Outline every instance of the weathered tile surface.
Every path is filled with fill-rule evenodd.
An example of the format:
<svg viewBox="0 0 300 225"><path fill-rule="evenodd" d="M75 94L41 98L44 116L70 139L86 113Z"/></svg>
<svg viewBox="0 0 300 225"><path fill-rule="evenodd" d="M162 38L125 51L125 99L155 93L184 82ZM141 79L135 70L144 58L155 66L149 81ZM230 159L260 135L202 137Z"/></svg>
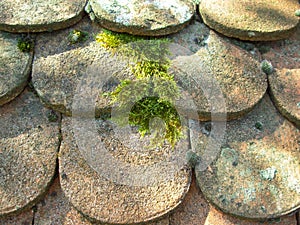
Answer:
<svg viewBox="0 0 300 225"><path fill-rule="evenodd" d="M190 189L185 198L183 202L170 216L170 225L183 225L181 224L190 225L204 225L207 217L210 211L210 206L203 196L196 184L195 178L193 176L193 178Z"/></svg>
<svg viewBox="0 0 300 225"><path fill-rule="evenodd" d="M264 44L261 44L261 46L268 50L263 54L263 58L271 62L274 68L274 72L268 76L269 83L271 96L278 110L287 118L294 123L299 127L300 125L300 79L300 34L300 26L298 26L297 30L292 36L285 40L274 42L268 42Z"/></svg>
<svg viewBox="0 0 300 225"><path fill-rule="evenodd" d="M0 59L0 106L14 99L17 95L21 93L25 86L26 86L30 71L32 62L33 52L25 53L21 52L18 48L18 39L21 38L21 35L17 35L11 34L4 32L0 32L0 53L1 51Z"/></svg>
<svg viewBox="0 0 300 225"><path fill-rule="evenodd" d="M59 180L60 179L56 178L50 188L45 198L38 203L36 209L37 209L34 218L34 225L50 225L55 224L70 225L76 224L85 225L89 225L93 224L85 218L76 210L72 206L68 200L64 195L62 191L60 185Z"/></svg>
<svg viewBox="0 0 300 225"><path fill-rule="evenodd" d="M194 7L191 1L175 0L164 1L160 0L148 1L144 0L140 1L136 0L114 1L106 0L90 0L90 4L88 11L92 16L90 17L95 17L98 22L105 28L119 32L124 32L137 35L157 36L171 34L169 33L174 33L182 29L192 18L194 14Z"/></svg>
<svg viewBox="0 0 300 225"><path fill-rule="evenodd" d="M152 151L145 149L141 149L141 146L148 146L143 141L140 145L137 135L131 136L131 141L134 140L134 145L128 145L115 138L111 133L112 132L110 123L99 120L97 123L97 131L98 135L94 137L91 128L81 131L91 136L87 137L82 137L78 134L72 132L72 120L69 118L64 118L62 124L62 131L63 139L60 151L59 163L60 165L59 169L62 188L65 194L72 204L85 215L94 220L109 223L118 223L122 224L131 223L146 222L164 215L172 210L181 203L185 194L188 190L190 181L190 172L186 167L177 168L178 166L173 164L172 158L178 160L177 152L187 150L186 142L184 141L172 151L170 147ZM79 119L79 126L74 126L73 131L79 132L78 129L83 129L84 124L89 123L88 119ZM105 147L104 152L100 144L102 141ZM82 149L80 149L76 146L76 142ZM111 160L112 155L115 160Z"/></svg>
<svg viewBox="0 0 300 225"><path fill-rule="evenodd" d="M59 143L59 129L58 122L49 122L48 118L50 110L43 107L36 96L31 92L25 91L22 95L10 103L0 108L0 165L0 216L15 212L31 206L36 202L39 197L44 194L53 177L55 171L57 154Z"/></svg>
<svg viewBox="0 0 300 225"><path fill-rule="evenodd" d="M32 210L27 210L17 215L13 215L4 217L0 217L0 224L3 225L32 225L33 217L34 214Z"/></svg>
<svg viewBox="0 0 300 225"><path fill-rule="evenodd" d="M261 71L259 62L254 59L248 52L228 42L212 31L206 41L207 46L200 48L196 54L188 56L178 57L172 61L172 65L171 70L173 70L175 79L178 80L183 91L180 101L180 106L192 119L197 119L188 113L195 110L188 101L183 100L188 93L192 100L199 115L199 120L211 120L211 112L215 113L215 117L220 120L229 119L234 119L240 117L251 110L263 96L267 88L267 82L266 75Z"/></svg>
<svg viewBox="0 0 300 225"><path fill-rule="evenodd" d="M296 30L294 34L290 35L287 39L279 41L267 42L261 42L260 45L263 51L263 58L269 60L272 64L275 69L295 69L299 68L300 62L300 25L298 25Z"/></svg>
<svg viewBox="0 0 300 225"><path fill-rule="evenodd" d="M292 122L296 124L297 127L300 127L300 68L296 69L286 69L276 70L273 74L269 75L269 81L271 94L275 104L278 109L281 113L283 115L287 118Z"/></svg>
<svg viewBox="0 0 300 225"><path fill-rule="evenodd" d="M243 0L239 1L231 0L201 0L200 7L200 13L205 23L213 29L227 36L238 38L244 40L262 41L283 39L288 37L295 29L300 19L295 14L296 10L299 9L299 4L297 0L281 1L283 0L272 0L268 1L260 0Z"/></svg>
<svg viewBox="0 0 300 225"><path fill-rule="evenodd" d="M85 0L50 0L52 1L44 0L37 0L31 1L23 0L15 1L5 0L0 1L0 30L19 33L24 32L35 32L50 31L65 28L74 24L82 18L84 9L86 2Z"/></svg>
<svg viewBox="0 0 300 225"><path fill-rule="evenodd" d="M204 171L199 170L201 163L198 164L195 169L198 183L205 197L213 204L225 212L242 217L257 219L271 218L278 217L291 212L300 206L300 185L299 146L300 132L296 127L278 113L267 95L258 106L253 111L243 118L236 121L228 122L227 127L226 138L223 145L220 150L219 154L211 165ZM199 139L204 145L207 140L207 136L201 132ZM203 146L192 145L195 151L201 151Z"/></svg>
<svg viewBox="0 0 300 225"><path fill-rule="evenodd" d="M124 69L120 73L120 69L125 66L114 57L98 43L94 39L93 35L100 32L101 28L94 26L86 18L81 23L72 28L55 33L55 35L51 34L43 34L37 37L36 52L32 72L32 81L35 89L42 100L47 106L67 115L72 115L72 109L73 99L78 90L82 92L88 88L81 90L80 86L81 82L95 92L103 87L99 83L105 79L109 79L111 75L120 80L124 77L130 77L128 70ZM88 32L89 37L86 41L73 44L69 43L69 33L76 29L81 31ZM96 114L100 114L100 112L107 111L109 107L109 102L99 94L95 100ZM93 71L92 76L87 69L93 62L96 65L101 65L99 66L106 69L102 72L99 70ZM87 82L91 79L91 84ZM92 91L85 94L89 95ZM111 73L106 72L111 70Z"/></svg>
<svg viewBox="0 0 300 225"><path fill-rule="evenodd" d="M261 222L253 221L249 221L240 219L223 213L219 211L212 207L208 215L206 220L205 225L297 225L297 223L296 219L294 215L290 216L286 216L272 221L264 221L266 222L260 221Z"/></svg>

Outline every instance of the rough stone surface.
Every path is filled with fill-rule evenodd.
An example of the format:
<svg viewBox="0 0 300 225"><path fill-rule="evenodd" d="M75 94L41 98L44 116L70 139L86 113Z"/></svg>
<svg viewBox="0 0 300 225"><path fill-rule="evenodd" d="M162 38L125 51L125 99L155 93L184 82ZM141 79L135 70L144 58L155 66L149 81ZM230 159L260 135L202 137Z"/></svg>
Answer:
<svg viewBox="0 0 300 225"><path fill-rule="evenodd" d="M33 214L34 214L32 210L27 210L29 211L21 212L23 213L17 215L13 215L5 217L0 218L0 224L3 225L22 225L32 225L33 217L34 217Z"/></svg>
<svg viewBox="0 0 300 225"><path fill-rule="evenodd" d="M263 58L271 62L275 70L274 73L269 75L268 77L270 88L272 98L275 104L279 111L291 121L295 123L299 128L300 124L300 94L299 90L300 80L300 50L300 26L298 26L296 32L292 36L285 40L274 42L268 42L260 45L263 51Z"/></svg>
<svg viewBox="0 0 300 225"><path fill-rule="evenodd" d="M211 119L211 113L213 110L215 118L220 120L225 119L231 120L240 117L251 110L263 96L267 88L267 82L266 75L261 71L259 62L254 59L248 52L228 42L212 31L206 41L207 45L199 49L196 54L189 56L178 57L172 61L171 71L173 71L175 79L181 87L182 91L182 95L180 100L180 108L194 119L198 120L188 113L194 111L193 107L189 102L185 100L186 96L190 96L197 109L200 120L205 121ZM227 117L225 113L226 109Z"/></svg>
<svg viewBox="0 0 300 225"><path fill-rule="evenodd" d="M123 162L131 168L147 168L148 171L142 169L143 173L147 174L151 169L152 164L155 168L160 161L165 162L171 154L177 153L177 149L173 150L165 147L161 150L147 151L140 149L139 138L137 134L132 136L131 140L135 144L130 147L113 137L110 123L99 120L97 122L97 143L103 142L108 153L116 159L118 163L111 163L107 157L107 153L103 153L99 146L92 145L93 152L88 150L90 147L91 139L84 139L77 137L77 143L85 149L89 151L82 157L83 151L78 148L75 141L70 118L64 118L62 124L62 133L63 139L60 151L59 164L59 168L62 188L66 196L73 205L77 209L94 221L99 221L109 223L117 223L122 224L144 222L159 218L172 210L182 202L183 198L188 190L190 182L190 170L184 166L178 170L174 166L173 177L167 177L164 172L168 170L165 164L158 166L157 170L151 176L143 177L136 175L137 183L126 179L132 179L127 174L126 168L120 169ZM100 154L106 162L103 172L93 165L94 170L90 165L93 164L86 158L88 154L92 154L93 162L101 160L96 154ZM147 182L153 179L157 182L143 186L138 186L140 182ZM179 149L187 149L185 140ZM121 173L121 177L114 178L115 173ZM87 120L80 119L83 127ZM109 171L105 172L106 167L110 168ZM141 145L146 148L146 142ZM82 129L75 126L75 130ZM89 130L84 133L92 132ZM118 147L118 151L114 150ZM137 174L141 171L136 171Z"/></svg>
<svg viewBox="0 0 300 225"><path fill-rule="evenodd" d="M269 42L265 42L259 43L259 47L262 51L263 55L263 58L271 62L274 68L278 70L279 69L299 69L300 61L300 25L298 25L297 28L296 32L287 39L279 41Z"/></svg>
<svg viewBox="0 0 300 225"><path fill-rule="evenodd" d="M44 0L36 0L32 1L22 0L18 1L2 0L0 3L0 30L19 33L26 32L35 32L50 31L65 28L74 24L82 18L86 1L84 0L50 0L52 1Z"/></svg>
<svg viewBox="0 0 300 225"><path fill-rule="evenodd" d="M291 122L295 123L297 127L300 127L300 69L284 69L278 70L272 74L268 76L272 98L276 106L281 113L283 115L288 118Z"/></svg>
<svg viewBox="0 0 300 225"><path fill-rule="evenodd" d="M272 0L268 1L260 0L244 0L240 1L230 0L202 0L199 7L201 15L205 23L213 29L227 36L238 38L243 40L260 41L276 40L286 38L294 31L300 19L295 14L296 10L299 9L299 2L296 0L282 1L284 0Z"/></svg>
<svg viewBox="0 0 300 225"><path fill-rule="evenodd" d="M228 122L226 136L223 146L221 148L218 156L210 166L204 171L198 170L200 163L195 167L197 181L204 195L211 203L215 205L223 211L237 216L255 219L275 218L289 213L299 207L300 203L300 169L299 146L300 132L294 125L282 117L276 110L268 96L266 96L259 105L257 105L253 111L243 118L239 120ZM204 147L207 140L207 135L199 131L199 145L191 144L195 151L201 151Z"/></svg>
<svg viewBox="0 0 300 225"><path fill-rule="evenodd" d="M37 210L34 216L34 225L53 225L55 224L72 225L76 224L81 225L95 225L100 223L94 223L90 221L77 211L71 204L65 196L61 188L60 183L58 178L56 178L50 188L45 198L38 203L36 208ZM150 225L169 225L168 218L152 223L147 223ZM0 222L1 225L5 225L18 224L16 223L5 223L3 224ZM32 217L33 217L31 214L31 219L29 224L31 225ZM102 223L100 225L108 225ZM12 221L10 220L4 220L7 221Z"/></svg>
<svg viewBox="0 0 300 225"><path fill-rule="evenodd" d="M72 115L72 110L73 98L82 81L88 80L89 73L86 68L93 63L104 66L106 71L112 67L112 73L104 74L99 71L95 71L95 81L98 85L103 76L108 79L108 76L114 76L114 78L120 80L129 77L127 70L114 74L113 72L118 71L117 67L124 67L120 61L119 61L97 43L92 35L101 32L100 27L91 26L86 17L81 23L72 28L55 33L55 35L51 34L42 34L37 37L35 60L34 60L32 72L32 81L35 89L42 100L46 105L58 111L67 115ZM68 37L69 33L75 29L84 31L89 33L89 39L82 43L70 44ZM95 99L96 109L96 114L109 110L109 102L99 94L99 98ZM88 87L94 90L96 85L92 84Z"/></svg>
<svg viewBox="0 0 300 225"><path fill-rule="evenodd" d="M0 52L2 52L0 56L0 106L10 101L20 94L26 85L29 75L31 67L33 52L28 53L24 53L19 50L17 46L18 44L18 38L22 37L19 35L10 34L5 32L0 32Z"/></svg>
<svg viewBox="0 0 300 225"><path fill-rule="evenodd" d="M0 216L15 212L27 207L32 206L39 197L44 193L51 181L55 172L57 153L59 142L58 137L59 131L58 122L48 122L48 116L51 110L43 108L38 99L32 92L25 91L21 96L10 103L0 108L0 122L1 126L0 135L0 194L1 198L0 205Z"/></svg>
<svg viewBox="0 0 300 225"><path fill-rule="evenodd" d="M95 16L97 21L105 28L119 32L124 32L137 35L158 36L165 35L179 31L190 21L194 14L194 6L190 1L176 0L165 1L159 0L150 1L146 0L141 1L137 0L118 0L114 1L106 0L90 0L90 7L89 11Z"/></svg>
<svg viewBox="0 0 300 225"><path fill-rule="evenodd" d="M210 210L210 206L203 196L201 192L197 186L196 185L196 181L194 177L193 178L190 189L185 198L183 202L174 213L170 215L170 225L183 225L181 224L190 225L201 225L206 224L205 222Z"/></svg>
<svg viewBox="0 0 300 225"><path fill-rule="evenodd" d="M34 224L39 225L49 225L56 224L71 225L76 224L85 225L89 225L93 224L85 218L69 203L67 199L62 192L58 178L56 178L50 188L45 198L37 204L37 210L34 217Z"/></svg>
<svg viewBox="0 0 300 225"><path fill-rule="evenodd" d="M205 225L297 225L297 222L294 216L295 215L283 217L281 218L263 222L251 221L244 220L225 214L219 211L212 207L207 217Z"/></svg>
<svg viewBox="0 0 300 225"><path fill-rule="evenodd" d="M179 32L168 36L174 45L174 48L169 49L173 55L172 59L173 58L180 55L191 55L195 53L202 47L205 45L205 42L209 34L209 28L204 24L197 21L192 21L189 26L188 26Z"/></svg>

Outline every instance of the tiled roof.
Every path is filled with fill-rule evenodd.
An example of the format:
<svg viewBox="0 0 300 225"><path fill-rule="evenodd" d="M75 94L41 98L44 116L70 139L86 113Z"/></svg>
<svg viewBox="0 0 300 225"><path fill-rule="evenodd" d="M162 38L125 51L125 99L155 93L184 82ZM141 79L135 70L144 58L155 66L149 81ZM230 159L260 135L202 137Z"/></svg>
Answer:
<svg viewBox="0 0 300 225"><path fill-rule="evenodd" d="M117 0L113 1L85 0L18 1L2 0L0 6L0 224L94 224L203 225L247 225L266 224L299 225L300 189L300 6L297 0L254 0L202 0L198 1L169 0Z"/></svg>

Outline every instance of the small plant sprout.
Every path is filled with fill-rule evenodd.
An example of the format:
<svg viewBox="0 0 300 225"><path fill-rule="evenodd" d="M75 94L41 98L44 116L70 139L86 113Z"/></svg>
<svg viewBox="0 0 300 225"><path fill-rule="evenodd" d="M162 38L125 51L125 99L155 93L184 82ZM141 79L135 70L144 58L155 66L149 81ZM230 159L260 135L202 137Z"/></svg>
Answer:
<svg viewBox="0 0 300 225"><path fill-rule="evenodd" d="M263 60L261 63L261 67L262 71L268 75L272 74L274 70L273 66L272 66L271 62L270 62L267 60Z"/></svg>
<svg viewBox="0 0 300 225"><path fill-rule="evenodd" d="M18 38L18 43L17 45L18 49L22 52L29 52L33 50L34 46L34 40L27 36L28 37L23 37L19 39Z"/></svg>
<svg viewBox="0 0 300 225"><path fill-rule="evenodd" d="M47 112L47 117L49 122L57 122L58 120L58 116L53 110L49 110L48 114Z"/></svg>
<svg viewBox="0 0 300 225"><path fill-rule="evenodd" d="M263 128L263 124L262 123L258 121L258 122L255 123L255 128L261 131Z"/></svg>
<svg viewBox="0 0 300 225"><path fill-rule="evenodd" d="M89 35L88 36L88 32L77 30L73 30L69 33L68 38L69 42L72 44L78 43L79 42L83 42L87 40Z"/></svg>
<svg viewBox="0 0 300 225"><path fill-rule="evenodd" d="M300 9L299 9L295 11L295 16L300 17Z"/></svg>

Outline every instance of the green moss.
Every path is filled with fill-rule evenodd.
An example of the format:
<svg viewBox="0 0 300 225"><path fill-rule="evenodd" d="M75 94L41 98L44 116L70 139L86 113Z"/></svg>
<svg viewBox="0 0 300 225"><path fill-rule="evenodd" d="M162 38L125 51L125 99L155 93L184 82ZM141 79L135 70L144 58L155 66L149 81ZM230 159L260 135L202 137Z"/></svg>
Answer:
<svg viewBox="0 0 300 225"><path fill-rule="evenodd" d="M76 30L73 30L69 33L68 38L68 39L71 44L74 44L79 42L83 42L87 40L89 36L88 32L78 30L74 29Z"/></svg>
<svg viewBox="0 0 300 225"><path fill-rule="evenodd" d="M164 136L162 140L159 140L159 135L155 135L155 143L159 145L163 143L164 140L166 140L174 147L177 141L182 135L182 129L181 125L180 118L175 108L169 101L165 101L157 97L146 97L135 103L129 115L129 121L130 125L138 125L140 134L143 136L150 133L150 129L149 125L151 119L158 117L162 119L165 123L165 127L166 131ZM159 128L159 124L150 124L156 128Z"/></svg>
<svg viewBox="0 0 300 225"><path fill-rule="evenodd" d="M23 37L19 39L18 38L18 43L17 45L18 49L22 52L31 52L33 50L34 46L34 40L29 37Z"/></svg>
<svg viewBox="0 0 300 225"><path fill-rule="evenodd" d="M100 45L108 50L113 54L121 58L129 60L135 64L128 65L135 77L133 80L123 80L113 92L107 94L111 99L112 104L116 103L119 107L118 111L122 114L122 109L126 110L129 106L133 104L129 116L129 121L130 125L137 126L142 137L151 132L150 125L150 120L155 128L159 128L159 125L152 119L161 118L165 124L165 134L161 137L158 133L154 134L152 142L156 147L162 145L166 139L174 148L176 143L182 136L182 128L179 115L172 103L179 95L179 90L173 76L168 71L170 63L168 56L170 54L168 48L169 40L164 38L160 39L155 38L148 39L127 34L121 34L106 30L96 36L96 38ZM126 121L118 120L120 118L115 118L120 125L125 125Z"/></svg>
<svg viewBox="0 0 300 225"><path fill-rule="evenodd" d="M142 39L141 37L131 35L123 33L118 33L103 29L104 30L95 37L96 41L100 43L101 46L105 48L110 50L114 50L117 48L122 46L122 45Z"/></svg>

